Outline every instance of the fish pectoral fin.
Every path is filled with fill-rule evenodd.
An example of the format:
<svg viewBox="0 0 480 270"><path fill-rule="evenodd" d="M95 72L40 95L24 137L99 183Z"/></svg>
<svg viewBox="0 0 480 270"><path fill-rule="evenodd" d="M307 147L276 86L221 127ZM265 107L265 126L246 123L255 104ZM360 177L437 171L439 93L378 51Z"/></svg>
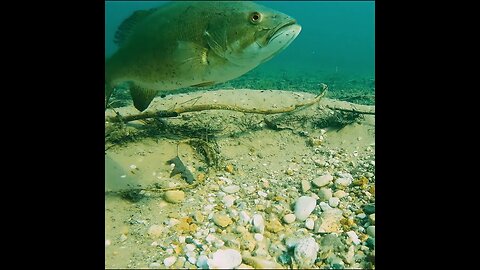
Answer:
<svg viewBox="0 0 480 270"><path fill-rule="evenodd" d="M208 61L208 49L200 45L196 44L192 42L182 41L178 41L178 45L174 52L174 57L178 63L185 64L189 64L194 70L205 66L209 64Z"/></svg>
<svg viewBox="0 0 480 270"><path fill-rule="evenodd" d="M213 81L206 81L208 82L198 83L200 84L191 85L191 87L201 87L214 85L216 83Z"/></svg>
<svg viewBox="0 0 480 270"><path fill-rule="evenodd" d="M130 87L130 91L131 95L135 108L139 110L140 111L144 111L149 106L151 102L157 94L159 90L154 90L141 87L137 86L139 85L132 84Z"/></svg>

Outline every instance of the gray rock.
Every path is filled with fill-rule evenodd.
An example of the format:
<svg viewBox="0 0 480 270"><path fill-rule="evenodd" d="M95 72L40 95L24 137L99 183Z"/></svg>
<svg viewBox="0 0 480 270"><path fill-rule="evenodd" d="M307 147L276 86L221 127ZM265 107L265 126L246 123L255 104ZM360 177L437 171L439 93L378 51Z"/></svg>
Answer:
<svg viewBox="0 0 480 270"><path fill-rule="evenodd" d="M319 250L319 245L318 245L313 237L306 237L297 242L297 243L294 250L294 258L300 268L307 268L312 267L317 257L317 254Z"/></svg>
<svg viewBox="0 0 480 270"><path fill-rule="evenodd" d="M375 213L375 205L373 204L367 204L363 206L363 210L365 214L369 215Z"/></svg>
<svg viewBox="0 0 480 270"><path fill-rule="evenodd" d="M316 205L316 199L313 198L308 196L303 196L299 198L298 198L295 204L294 214L298 220L303 221L307 219L308 217L313 211Z"/></svg>
<svg viewBox="0 0 480 270"><path fill-rule="evenodd" d="M331 197L333 198L330 198L328 203L329 203L330 206L334 208L338 206L340 201L340 199L336 197Z"/></svg>
<svg viewBox="0 0 480 270"><path fill-rule="evenodd" d="M366 231L368 235L374 238L375 238L375 226L370 226L368 227L367 227Z"/></svg>
<svg viewBox="0 0 480 270"><path fill-rule="evenodd" d="M252 218L252 223L254 232L260 233L264 233L265 225L264 219L263 219L262 215L258 214L254 214Z"/></svg>
<svg viewBox="0 0 480 270"><path fill-rule="evenodd" d="M333 176L327 173L327 174L321 176L312 180L314 186L315 185L317 187L322 187L327 185L333 180Z"/></svg>
<svg viewBox="0 0 480 270"><path fill-rule="evenodd" d="M321 188L317 194L319 198L320 201L328 201L331 197L332 199L332 190L329 188Z"/></svg>
<svg viewBox="0 0 480 270"><path fill-rule="evenodd" d="M221 187L222 191L226 193L231 194L238 192L240 189L240 187L236 185L228 185L230 186Z"/></svg>

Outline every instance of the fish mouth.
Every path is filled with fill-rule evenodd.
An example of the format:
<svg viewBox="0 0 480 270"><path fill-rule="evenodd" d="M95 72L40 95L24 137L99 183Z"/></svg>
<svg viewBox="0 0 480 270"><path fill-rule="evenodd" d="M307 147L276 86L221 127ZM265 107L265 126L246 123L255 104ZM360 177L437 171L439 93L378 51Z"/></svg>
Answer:
<svg viewBox="0 0 480 270"><path fill-rule="evenodd" d="M273 40L283 33L285 29L286 28L297 23L296 20L291 20L274 28L267 37L267 44L268 44Z"/></svg>

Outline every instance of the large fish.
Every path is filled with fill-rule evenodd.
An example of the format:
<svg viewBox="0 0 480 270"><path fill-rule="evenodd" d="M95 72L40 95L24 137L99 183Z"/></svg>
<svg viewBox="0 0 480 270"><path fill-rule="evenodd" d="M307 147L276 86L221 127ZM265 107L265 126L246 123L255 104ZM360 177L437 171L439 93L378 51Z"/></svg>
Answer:
<svg viewBox="0 0 480 270"><path fill-rule="evenodd" d="M200 1L196 2L172 2L162 6L148 10L135 12L121 24L115 36L115 41L119 46L118 51L105 61L105 84L106 106L115 87L122 83L127 83L135 106L139 111L144 111L159 92L166 91L192 86L206 86L224 82L239 77L264 62L270 59L284 49L297 37L301 30L301 26L297 24L296 20L285 14L249 1L228 2L224 1Z"/></svg>

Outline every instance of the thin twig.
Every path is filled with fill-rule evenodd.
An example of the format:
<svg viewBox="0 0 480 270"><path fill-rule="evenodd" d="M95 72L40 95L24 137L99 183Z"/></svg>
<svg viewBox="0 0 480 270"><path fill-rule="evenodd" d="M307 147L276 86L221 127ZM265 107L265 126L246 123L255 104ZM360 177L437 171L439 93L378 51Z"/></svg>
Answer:
<svg viewBox="0 0 480 270"><path fill-rule="evenodd" d="M345 112L357 113L360 114L375 115L375 112L364 111L360 111L355 109L346 109L338 108L327 106L327 108L334 110Z"/></svg>

